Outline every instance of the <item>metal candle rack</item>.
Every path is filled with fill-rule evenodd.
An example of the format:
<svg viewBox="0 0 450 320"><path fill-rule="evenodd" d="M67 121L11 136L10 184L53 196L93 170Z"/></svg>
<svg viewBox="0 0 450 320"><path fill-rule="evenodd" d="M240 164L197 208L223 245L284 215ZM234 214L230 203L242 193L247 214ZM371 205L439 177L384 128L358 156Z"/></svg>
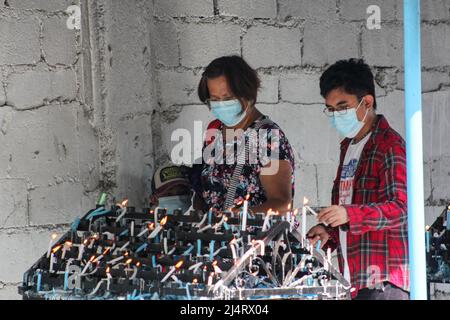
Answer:
<svg viewBox="0 0 450 320"><path fill-rule="evenodd" d="M268 220L265 214L247 215L247 219L242 219L242 214L191 211L185 214L177 210L170 212L159 208L154 211L147 209L138 212L124 203L108 208L100 205L73 223L70 230L59 239L51 240L49 249L24 275L23 282L19 289L24 299L247 299L350 299L350 285L332 265L330 256L311 246L294 225L294 216L288 217L272 214Z"/></svg>

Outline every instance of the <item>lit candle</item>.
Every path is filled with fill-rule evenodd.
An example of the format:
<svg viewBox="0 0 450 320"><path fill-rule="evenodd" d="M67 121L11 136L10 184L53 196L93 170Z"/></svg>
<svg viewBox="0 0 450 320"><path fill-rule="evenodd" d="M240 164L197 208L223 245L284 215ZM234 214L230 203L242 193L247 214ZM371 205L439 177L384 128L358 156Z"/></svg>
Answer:
<svg viewBox="0 0 450 320"><path fill-rule="evenodd" d="M51 252L50 259L50 264L49 271L50 273L53 272L54 256L53 252L52 254Z"/></svg>
<svg viewBox="0 0 450 320"><path fill-rule="evenodd" d="M87 271L87 270L92 263L95 258L95 256L92 256L86 264L81 273L79 274L82 275Z"/></svg>
<svg viewBox="0 0 450 320"><path fill-rule="evenodd" d="M64 245L62 253L62 257L60 258L64 259L65 258L66 250L72 246L72 242L70 241L66 241Z"/></svg>
<svg viewBox="0 0 450 320"><path fill-rule="evenodd" d="M153 230L154 226L154 223L150 223L149 225L148 223L148 227L141 231L138 235L138 237L142 236L146 233L151 230Z"/></svg>
<svg viewBox="0 0 450 320"><path fill-rule="evenodd" d="M450 206L448 206L447 211L447 222L446 229L449 230L450 230Z"/></svg>
<svg viewBox="0 0 450 320"><path fill-rule="evenodd" d="M210 208L208 212L208 225L211 225L212 223L212 208Z"/></svg>
<svg viewBox="0 0 450 320"><path fill-rule="evenodd" d="M170 270L164 277L161 281L161 283L165 282L169 277L171 277L172 274L183 265L183 260L180 260L176 265L171 267Z"/></svg>
<svg viewBox="0 0 450 320"><path fill-rule="evenodd" d="M158 211L160 208L161 207L156 207L154 210L154 222L157 227L159 223L158 220Z"/></svg>
<svg viewBox="0 0 450 320"><path fill-rule="evenodd" d="M157 225L155 229L153 231L149 236L148 238L151 239L157 236L159 232L163 229L163 226L167 223L168 217L169 216L165 216L165 217L161 219L161 220Z"/></svg>
<svg viewBox="0 0 450 320"><path fill-rule="evenodd" d="M50 256L51 249L53 245L56 238L57 238L57 234L55 233L54 232L51 236L47 253L47 258L51 257Z"/></svg>
<svg viewBox="0 0 450 320"><path fill-rule="evenodd" d="M120 206L122 208L121 213L116 219L116 223L117 222L126 214L127 210L128 199L127 199L123 201Z"/></svg>

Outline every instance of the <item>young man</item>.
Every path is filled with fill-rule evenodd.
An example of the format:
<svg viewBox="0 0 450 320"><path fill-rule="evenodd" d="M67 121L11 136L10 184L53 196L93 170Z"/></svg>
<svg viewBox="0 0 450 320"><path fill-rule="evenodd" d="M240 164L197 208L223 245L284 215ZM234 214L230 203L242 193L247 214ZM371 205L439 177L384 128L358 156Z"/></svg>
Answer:
<svg viewBox="0 0 450 320"><path fill-rule="evenodd" d="M332 205L319 213L319 224L311 229L307 235L314 245L320 238L322 247L337 248L341 272L351 283L354 290L351 296L356 299L387 299L402 300L409 299L409 277L407 227L406 159L404 140L388 123L384 116L376 114L376 101L373 75L368 65L361 60L351 59L337 62L326 70L321 77L320 82L321 94L324 98L326 107L324 111L331 124L344 139L341 143L340 161L332 191Z"/></svg>

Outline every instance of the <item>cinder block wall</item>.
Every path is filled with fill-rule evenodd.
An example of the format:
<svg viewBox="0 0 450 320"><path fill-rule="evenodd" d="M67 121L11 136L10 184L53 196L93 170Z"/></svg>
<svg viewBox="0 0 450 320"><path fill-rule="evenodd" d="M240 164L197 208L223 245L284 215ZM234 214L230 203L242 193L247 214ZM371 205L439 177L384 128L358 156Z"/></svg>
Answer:
<svg viewBox="0 0 450 320"><path fill-rule="evenodd" d="M328 205L337 163L339 140L322 113L323 106L318 87L319 76L328 65L341 58L364 57L376 73L379 112L385 114L393 126L404 136L402 17L401 0L129 0L1 0L0 5L0 83L0 257L0 298L19 298L16 287L23 273L46 248L51 231L64 232L72 220L93 206L100 190L106 190L120 199L128 197L133 205L141 207L148 192L150 176L155 166L167 159L176 142L170 140L174 129L185 128L191 132L193 141L202 138L194 130L194 121L199 121L202 128L212 119L206 108L197 100L196 87L203 67L217 56L239 53L258 71L264 83L258 99L258 107L282 127L295 149L297 186L295 204L299 206L302 196L308 196L314 205ZM450 3L446 0L422 0L424 164L425 175L426 223L432 223L450 197L450 82ZM381 9L381 30L369 30L366 26L368 5L378 5ZM74 23L65 11L72 4L81 5L81 30L67 28Z"/></svg>

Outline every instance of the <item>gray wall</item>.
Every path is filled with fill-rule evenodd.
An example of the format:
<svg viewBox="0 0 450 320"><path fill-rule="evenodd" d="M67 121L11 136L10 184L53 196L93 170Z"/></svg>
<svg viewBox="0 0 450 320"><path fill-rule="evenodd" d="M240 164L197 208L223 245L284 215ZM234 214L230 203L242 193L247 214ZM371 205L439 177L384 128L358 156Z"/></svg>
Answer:
<svg viewBox="0 0 450 320"><path fill-rule="evenodd" d="M312 205L328 205L337 163L339 140L322 113L323 106L318 87L319 76L326 66L341 58L364 57L376 73L379 110L400 133L404 135L402 17L401 0L126 0L8 0L0 2L0 83L0 269L0 298L17 298L16 287L23 273L46 248L51 231L64 232L72 220L93 206L100 190L106 190L120 199L129 198L132 205L142 207L154 166L164 161L172 149L171 133L178 128L186 128L192 132L194 120L202 120L204 128L212 118L197 98L196 87L203 67L217 56L234 53L242 55L259 73L263 82L257 105L281 126L295 149L297 184L295 204L304 196L310 197ZM424 163L426 211L426 223L430 224L450 199L450 54L450 0L422 0ZM366 26L366 7L376 4L381 8L381 30L369 30ZM66 7L81 3L81 30L68 29Z"/></svg>

